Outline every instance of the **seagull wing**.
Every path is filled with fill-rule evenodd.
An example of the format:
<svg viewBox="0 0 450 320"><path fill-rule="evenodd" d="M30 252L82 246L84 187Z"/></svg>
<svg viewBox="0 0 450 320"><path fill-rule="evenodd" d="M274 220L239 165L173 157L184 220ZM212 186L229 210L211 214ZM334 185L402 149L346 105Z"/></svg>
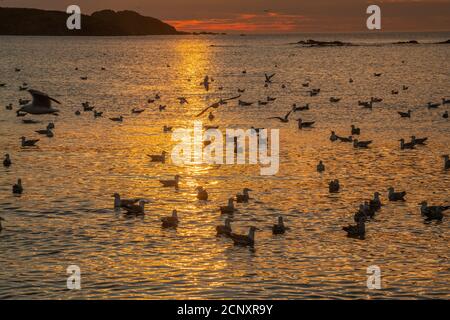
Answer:
<svg viewBox="0 0 450 320"><path fill-rule="evenodd" d="M288 120L288 119L290 115L293 111L294 110L291 110L286 114L284 119L287 120Z"/></svg>
<svg viewBox="0 0 450 320"><path fill-rule="evenodd" d="M242 96L241 95L237 95L237 96L225 99L222 99L222 101L228 101L238 99Z"/></svg>
<svg viewBox="0 0 450 320"><path fill-rule="evenodd" d="M60 102L55 99L48 96L47 94L36 90L30 89L29 92L32 95L33 99L33 105L50 108L51 106L51 101L53 101L59 104L61 104Z"/></svg>

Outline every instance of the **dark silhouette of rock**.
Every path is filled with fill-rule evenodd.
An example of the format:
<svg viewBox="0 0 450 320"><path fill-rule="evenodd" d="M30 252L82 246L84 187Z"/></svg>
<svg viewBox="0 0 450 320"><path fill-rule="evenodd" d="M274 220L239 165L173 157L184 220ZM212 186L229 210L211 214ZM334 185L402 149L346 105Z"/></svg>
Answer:
<svg viewBox="0 0 450 320"><path fill-rule="evenodd" d="M411 40L409 41L403 41L392 43L395 44L418 44L420 43L416 40Z"/></svg>
<svg viewBox="0 0 450 320"><path fill-rule="evenodd" d="M186 34L183 32L179 32L173 27L157 19L143 16L133 11L120 11L104 10L95 12L91 15L81 15L81 30L69 30L66 25L69 15L65 12L20 8L0 8L0 35L7 35L66 36L129 36L152 35L169 35Z"/></svg>
<svg viewBox="0 0 450 320"><path fill-rule="evenodd" d="M310 47L327 47L332 46L336 47L341 46L353 46L353 44L339 41L319 41L310 39L306 41L300 41L296 43L298 44Z"/></svg>

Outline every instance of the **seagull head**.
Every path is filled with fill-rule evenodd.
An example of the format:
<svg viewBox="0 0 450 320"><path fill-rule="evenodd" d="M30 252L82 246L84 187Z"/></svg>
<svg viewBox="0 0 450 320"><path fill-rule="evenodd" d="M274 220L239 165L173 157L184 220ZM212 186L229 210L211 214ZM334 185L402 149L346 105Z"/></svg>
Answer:
<svg viewBox="0 0 450 320"><path fill-rule="evenodd" d="M424 207L428 206L428 205L427 201L423 201L417 205L426 206Z"/></svg>

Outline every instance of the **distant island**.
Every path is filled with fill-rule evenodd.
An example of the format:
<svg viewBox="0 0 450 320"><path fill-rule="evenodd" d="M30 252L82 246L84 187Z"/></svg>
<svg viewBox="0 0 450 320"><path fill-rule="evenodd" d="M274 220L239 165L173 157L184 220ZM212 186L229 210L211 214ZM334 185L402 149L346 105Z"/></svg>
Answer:
<svg viewBox="0 0 450 320"><path fill-rule="evenodd" d="M41 36L132 36L155 35L179 35L188 33L177 31L174 27L155 18L143 16L133 11L120 11L104 10L92 13L91 15L82 15L81 20L81 30L68 30L66 26L66 22L69 16L66 12L21 8L8 8L0 7L0 35L18 35Z"/></svg>

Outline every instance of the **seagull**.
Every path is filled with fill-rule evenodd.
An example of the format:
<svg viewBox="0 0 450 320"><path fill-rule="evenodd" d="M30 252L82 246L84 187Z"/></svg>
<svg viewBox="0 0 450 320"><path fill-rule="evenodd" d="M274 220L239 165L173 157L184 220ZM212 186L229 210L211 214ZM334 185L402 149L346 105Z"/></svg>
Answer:
<svg viewBox="0 0 450 320"><path fill-rule="evenodd" d="M333 142L337 141L339 138L335 133L336 132L332 131L330 136L330 140Z"/></svg>
<svg viewBox="0 0 450 320"><path fill-rule="evenodd" d="M13 105L11 103L5 107L7 111L8 110L12 110L13 109Z"/></svg>
<svg viewBox="0 0 450 320"><path fill-rule="evenodd" d="M133 199L121 199L120 194L116 193L113 195L114 199L114 208L119 208L128 206L133 205L140 201L141 200L143 200L139 198Z"/></svg>
<svg viewBox="0 0 450 320"><path fill-rule="evenodd" d="M177 228L179 221L177 213L177 210L173 210L172 215L172 216L165 217L161 218L162 226L164 228Z"/></svg>
<svg viewBox="0 0 450 320"><path fill-rule="evenodd" d="M276 119L282 122L283 123L288 123L289 121L289 117L292 112L292 110L291 110L283 117L271 117L266 119Z"/></svg>
<svg viewBox="0 0 450 320"><path fill-rule="evenodd" d="M26 138L25 137L21 137L21 143L22 147L28 147L35 146L36 143L40 141L39 139L31 140L26 140Z"/></svg>
<svg viewBox="0 0 450 320"><path fill-rule="evenodd" d="M400 92L396 90L392 90L391 93L392 95L396 95Z"/></svg>
<svg viewBox="0 0 450 320"><path fill-rule="evenodd" d="M46 129L42 130L40 130L34 131L37 133L41 135L51 135L51 130L54 125L53 126L49 124L48 124Z"/></svg>
<svg viewBox="0 0 450 320"><path fill-rule="evenodd" d="M208 91L209 91L209 87L210 83L209 81L209 77L210 76L206 75L203 81L203 82L200 83L200 85L204 86L205 90Z"/></svg>
<svg viewBox="0 0 450 320"><path fill-rule="evenodd" d="M94 118L97 118L102 117L103 113L104 112L99 112L94 110L94 114L93 112Z"/></svg>
<svg viewBox="0 0 450 320"><path fill-rule="evenodd" d="M317 166L317 172L321 173L325 171L325 164L324 166L323 161L319 161L319 164Z"/></svg>
<svg viewBox="0 0 450 320"><path fill-rule="evenodd" d="M163 151L161 155L149 155L147 156L151 158L151 162L158 162L165 163L166 157L167 152L165 151Z"/></svg>
<svg viewBox="0 0 450 320"><path fill-rule="evenodd" d="M12 190L13 194L22 194L23 192L22 180L20 179L19 178L17 184L13 185Z"/></svg>
<svg viewBox="0 0 450 320"><path fill-rule="evenodd" d="M208 118L210 121L213 121L215 117L212 112L210 112Z"/></svg>
<svg viewBox="0 0 450 320"><path fill-rule="evenodd" d="M304 106L297 107L296 103L295 105L294 103L292 109L295 112L301 111L305 111L310 109L309 106L309 104L307 104Z"/></svg>
<svg viewBox="0 0 450 320"><path fill-rule="evenodd" d="M274 102L277 98L272 97L268 96L267 99L268 102Z"/></svg>
<svg viewBox="0 0 450 320"><path fill-rule="evenodd" d="M76 116L80 116L81 114L81 113L78 109L75 113Z"/></svg>
<svg viewBox="0 0 450 320"><path fill-rule="evenodd" d="M221 99L217 102L214 103L200 112L196 117L199 117L205 113L210 109L216 109L223 105L226 105L227 103L227 101L236 100L234 99L238 99L242 96L241 95L237 95L230 98L225 99Z"/></svg>
<svg viewBox="0 0 450 320"><path fill-rule="evenodd" d="M3 228L2 225L2 221L5 221L5 219L1 217L0 218L0 230L1 232Z"/></svg>
<svg viewBox="0 0 450 320"><path fill-rule="evenodd" d="M272 78L277 74L273 74L269 75L265 74L265 82L268 83L272 83Z"/></svg>
<svg viewBox="0 0 450 320"><path fill-rule="evenodd" d="M84 102L82 103L83 109L83 111L86 112L93 111L95 107L94 106L90 106L90 103L88 102Z"/></svg>
<svg viewBox="0 0 450 320"><path fill-rule="evenodd" d="M391 186L388 190L388 197L389 201L405 201L404 197L406 196L406 192L405 191L401 192L395 192L395 189L392 187Z"/></svg>
<svg viewBox="0 0 450 320"><path fill-rule="evenodd" d="M372 109L373 105L373 101L367 102L362 101L358 101L358 105L363 107L366 108Z"/></svg>
<svg viewBox="0 0 450 320"><path fill-rule="evenodd" d="M41 122L35 120L29 119L25 119L21 121L25 124L37 124Z"/></svg>
<svg viewBox="0 0 450 320"><path fill-rule="evenodd" d="M234 198L230 198L228 201L228 205L226 206L221 206L220 208L221 214L233 214L236 210L234 206Z"/></svg>
<svg viewBox="0 0 450 320"><path fill-rule="evenodd" d="M243 194L237 194L236 197L236 202L239 203L248 203L249 199L250 199L249 195L249 191L253 191L252 190L248 188L244 188L243 190Z"/></svg>
<svg viewBox="0 0 450 320"><path fill-rule="evenodd" d="M425 145L425 143L428 139L427 137L425 138L416 138L415 136L411 136L411 143L412 143L416 145Z"/></svg>
<svg viewBox="0 0 450 320"><path fill-rule="evenodd" d="M274 235L278 235L283 234L285 233L287 228L285 226L283 221L283 217L281 216L279 216L278 219L278 223L272 226L272 232Z"/></svg>
<svg viewBox="0 0 450 320"><path fill-rule="evenodd" d="M203 201L207 201L208 199L208 193L202 186L198 186L195 190L197 191L197 199Z"/></svg>
<svg viewBox="0 0 450 320"><path fill-rule="evenodd" d="M329 192L332 193L338 193L340 189L340 184L338 179L334 180L329 183Z"/></svg>
<svg viewBox="0 0 450 320"><path fill-rule="evenodd" d="M261 106L266 106L269 102L268 101L264 101L258 100L258 105Z"/></svg>
<svg viewBox="0 0 450 320"><path fill-rule="evenodd" d="M405 85L403 85L402 89L405 91L409 89L409 87Z"/></svg>
<svg viewBox="0 0 450 320"><path fill-rule="evenodd" d="M352 124L351 127L351 135L360 135L361 131L361 129L356 127L356 126Z"/></svg>
<svg viewBox="0 0 450 320"><path fill-rule="evenodd" d="M118 122L123 122L123 118L124 120L123 116L118 117L110 118L111 121Z"/></svg>
<svg viewBox="0 0 450 320"><path fill-rule="evenodd" d="M398 112L399 115L403 118L411 118L411 114L412 112L413 111L409 110L406 112Z"/></svg>
<svg viewBox="0 0 450 320"><path fill-rule="evenodd" d="M168 106L164 105L160 105L159 107L159 111L162 112L162 111L167 109L165 108Z"/></svg>
<svg viewBox="0 0 450 320"><path fill-rule="evenodd" d="M383 74L381 73L374 73L375 78L376 77L379 77Z"/></svg>
<svg viewBox="0 0 450 320"><path fill-rule="evenodd" d="M6 167L10 167L12 164L12 160L11 162L10 156L9 154L5 154L5 159L3 161L3 166Z"/></svg>
<svg viewBox="0 0 450 320"><path fill-rule="evenodd" d="M355 149L356 148L368 148L371 143L372 145L372 141L360 141L356 139L355 139L353 143Z"/></svg>
<svg viewBox="0 0 450 320"><path fill-rule="evenodd" d="M383 101L383 100L382 98L372 97L371 98L371 103L378 103Z"/></svg>
<svg viewBox="0 0 450 320"><path fill-rule="evenodd" d="M164 187L174 187L178 189L178 186L180 177L179 175L175 175L174 180L160 180L160 182L163 186Z"/></svg>
<svg viewBox="0 0 450 320"><path fill-rule="evenodd" d="M245 89L242 89L238 88L237 92L238 90L238 93L244 93L245 91Z"/></svg>
<svg viewBox="0 0 450 320"><path fill-rule="evenodd" d="M435 220L442 220L443 218L443 212L450 209L450 206L428 206L428 205L427 201L423 201L418 205L422 205L420 209L423 216L426 216L428 221Z"/></svg>
<svg viewBox="0 0 450 320"><path fill-rule="evenodd" d="M250 106L254 104L251 102L247 102L240 100L238 102L239 106Z"/></svg>
<svg viewBox="0 0 450 320"><path fill-rule="evenodd" d="M28 114L26 113L24 113L18 112L16 113L17 117L24 117Z"/></svg>
<svg viewBox="0 0 450 320"><path fill-rule="evenodd" d="M174 127L171 127L164 125L163 130L164 133L168 133L172 132L173 128Z"/></svg>
<svg viewBox="0 0 450 320"><path fill-rule="evenodd" d="M366 231L365 230L365 220L366 219L362 218L358 221L357 225L350 225L346 227L343 227L343 230L347 232L347 236L351 238L358 238L362 240L364 240Z"/></svg>
<svg viewBox="0 0 450 320"><path fill-rule="evenodd" d="M429 110L430 109L435 109L439 107L440 105L440 103L436 103L428 102L427 106Z"/></svg>
<svg viewBox="0 0 450 320"><path fill-rule="evenodd" d="M233 241L235 245L242 246L254 246L255 239L255 235L256 227L252 226L253 227L250 227L248 235L241 235L233 233L230 234L230 237Z"/></svg>
<svg viewBox="0 0 450 320"><path fill-rule="evenodd" d="M300 118L295 121L298 121L298 127L299 129L308 128L312 128L315 123L316 122L302 122L304 121Z"/></svg>
<svg viewBox="0 0 450 320"><path fill-rule="evenodd" d="M342 142L349 143L353 142L353 138L354 137L350 136L348 138L337 136L338 139Z"/></svg>
<svg viewBox="0 0 450 320"><path fill-rule="evenodd" d="M310 83L306 82L307 83L302 83L302 86L306 88L309 87Z"/></svg>
<svg viewBox="0 0 450 320"><path fill-rule="evenodd" d="M218 236L223 236L230 237L232 232L231 223L231 219L227 218L226 217L224 225L223 225L216 226L217 237Z"/></svg>
<svg viewBox="0 0 450 320"><path fill-rule="evenodd" d="M132 114L140 114L144 112L145 110L146 109L141 109L133 108L132 110Z"/></svg>
<svg viewBox="0 0 450 320"><path fill-rule="evenodd" d="M448 104L450 104L450 99L442 98L442 103L443 105Z"/></svg>
<svg viewBox="0 0 450 320"><path fill-rule="evenodd" d="M443 115L441 116L445 119L448 119L449 118L449 114L448 111L445 111Z"/></svg>
<svg viewBox="0 0 450 320"><path fill-rule="evenodd" d="M381 209L382 205L380 198L379 199L380 195L379 192L375 192L374 194L374 198L369 202L370 208L375 211L377 211Z"/></svg>
<svg viewBox="0 0 450 320"><path fill-rule="evenodd" d="M31 89L27 91L32 95L33 99L32 103L24 106L17 110L17 112L23 112L36 115L45 114L56 114L60 110L52 108L51 103L52 101L58 104L62 104L55 99L50 97L45 93L35 90Z"/></svg>
<svg viewBox="0 0 450 320"><path fill-rule="evenodd" d="M449 170L450 168L450 160L449 155L445 155L443 156L444 160L444 170Z"/></svg>
<svg viewBox="0 0 450 320"><path fill-rule="evenodd" d="M415 149L415 145L417 145L413 142L407 143L406 144L404 139L400 139L399 142L400 140L400 146L401 150L410 149Z"/></svg>
<svg viewBox="0 0 450 320"><path fill-rule="evenodd" d="M145 204L148 202L144 200L140 200L138 205L132 204L127 205L122 207L126 212L127 215L145 215Z"/></svg>
<svg viewBox="0 0 450 320"><path fill-rule="evenodd" d="M189 104L188 100L184 97L180 97L176 98L178 99L180 104Z"/></svg>
<svg viewBox="0 0 450 320"><path fill-rule="evenodd" d="M337 103L341 101L341 98L339 98L331 97L330 100L331 103Z"/></svg>

